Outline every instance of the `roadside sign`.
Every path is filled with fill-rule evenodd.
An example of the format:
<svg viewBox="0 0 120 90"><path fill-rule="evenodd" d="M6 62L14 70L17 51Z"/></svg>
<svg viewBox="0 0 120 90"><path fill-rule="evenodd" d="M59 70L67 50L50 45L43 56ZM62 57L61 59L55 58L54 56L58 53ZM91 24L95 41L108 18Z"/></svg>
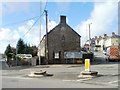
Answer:
<svg viewBox="0 0 120 90"><path fill-rule="evenodd" d="M80 52L64 52L64 58L82 58L82 53Z"/></svg>

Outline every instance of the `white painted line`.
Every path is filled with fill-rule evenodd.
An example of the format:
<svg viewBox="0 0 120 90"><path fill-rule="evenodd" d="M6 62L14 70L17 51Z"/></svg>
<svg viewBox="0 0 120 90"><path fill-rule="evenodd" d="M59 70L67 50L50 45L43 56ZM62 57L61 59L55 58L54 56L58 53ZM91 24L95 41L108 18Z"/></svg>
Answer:
<svg viewBox="0 0 120 90"><path fill-rule="evenodd" d="M119 82L120 80L115 80L117 81L108 82L109 84L110 82L110 84Z"/></svg>
<svg viewBox="0 0 120 90"><path fill-rule="evenodd" d="M75 80L61 80L64 81L69 81L67 82L73 81L77 81Z"/></svg>
<svg viewBox="0 0 120 90"><path fill-rule="evenodd" d="M22 79L31 79L33 78L23 77L11 77L5 76L1 78L11 78Z"/></svg>
<svg viewBox="0 0 120 90"><path fill-rule="evenodd" d="M111 74L114 76L119 76L120 74Z"/></svg>
<svg viewBox="0 0 120 90"><path fill-rule="evenodd" d="M106 83L94 82L93 83L94 84L98 84L99 85L100 84L104 85L108 85L112 86L110 85L117 87L118 87L118 84L113 84L109 82L107 83L106 81ZM81 79L75 80L62 80L65 81L70 82L75 81L73 82L77 81L76 82L87 80L90 80L92 78L87 79L89 78L85 79ZM114 81L112 82L116 82L118 81ZM91 83L87 83L90 84L91 84ZM120 81L120 80L119 79L119 81Z"/></svg>
<svg viewBox="0 0 120 90"><path fill-rule="evenodd" d="M75 81L86 81L91 79L93 78L87 78L85 79L79 79Z"/></svg>
<svg viewBox="0 0 120 90"><path fill-rule="evenodd" d="M110 84L110 83L107 85L111 85L117 87L118 87L118 84Z"/></svg>
<svg viewBox="0 0 120 90"><path fill-rule="evenodd" d="M67 68L70 69L77 69L75 68Z"/></svg>
<svg viewBox="0 0 120 90"><path fill-rule="evenodd" d="M92 79L93 78L85 78L87 79L83 79L73 80L62 80L65 81L70 81L68 82L73 81L84 81Z"/></svg>

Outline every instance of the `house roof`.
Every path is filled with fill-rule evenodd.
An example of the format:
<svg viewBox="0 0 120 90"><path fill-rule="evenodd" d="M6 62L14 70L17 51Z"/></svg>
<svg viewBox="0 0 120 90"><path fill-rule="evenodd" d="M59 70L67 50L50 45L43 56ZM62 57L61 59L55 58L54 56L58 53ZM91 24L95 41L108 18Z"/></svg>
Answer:
<svg viewBox="0 0 120 90"><path fill-rule="evenodd" d="M65 25L67 26L76 34L80 37L82 37L74 30L67 24ZM59 24L50 31L49 30L48 34L54 31L56 27L57 28L60 24L61 26L61 23ZM46 35L45 34L45 36L46 36Z"/></svg>
<svg viewBox="0 0 120 90"><path fill-rule="evenodd" d="M73 32L76 33L80 38L81 36L74 30L67 24L68 27L72 29L71 30L75 31Z"/></svg>
<svg viewBox="0 0 120 90"><path fill-rule="evenodd" d="M115 36L111 36L111 38L120 38L120 36L118 35L113 35Z"/></svg>

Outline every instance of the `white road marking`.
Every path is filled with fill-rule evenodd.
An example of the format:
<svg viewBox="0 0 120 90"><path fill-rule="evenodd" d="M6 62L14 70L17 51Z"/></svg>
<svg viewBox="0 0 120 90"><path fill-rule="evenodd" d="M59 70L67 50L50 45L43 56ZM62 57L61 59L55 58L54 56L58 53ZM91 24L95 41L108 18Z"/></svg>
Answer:
<svg viewBox="0 0 120 90"><path fill-rule="evenodd" d="M109 83L110 86L111 85L117 87L118 87L118 84L113 84ZM107 84L107 85L108 85L108 84Z"/></svg>
<svg viewBox="0 0 120 90"><path fill-rule="evenodd" d="M77 69L75 68L67 68L70 69Z"/></svg>
<svg viewBox="0 0 120 90"><path fill-rule="evenodd" d="M118 84L112 84L117 82L120 81L119 79L118 81L106 82L107 83L99 82L95 82L92 84L100 84L107 85L111 85L117 87L118 87ZM93 78L86 78L88 79L84 79L72 80L64 80L62 81L73 82L86 81L91 79ZM91 84L89 82L86 83Z"/></svg>
<svg viewBox="0 0 120 90"><path fill-rule="evenodd" d="M23 77L15 77L3 76L6 78L11 78L22 79L31 79L33 78ZM3 78L3 77L2 76L2 78Z"/></svg>
<svg viewBox="0 0 120 90"><path fill-rule="evenodd" d="M79 79L75 81L86 81L91 79L93 78L87 78L85 79Z"/></svg>
<svg viewBox="0 0 120 90"><path fill-rule="evenodd" d="M83 79L73 80L62 80L65 81L69 81L67 82L74 81L78 81L76 82L83 81L84 81L92 79L93 78L85 78L87 79Z"/></svg>
<svg viewBox="0 0 120 90"><path fill-rule="evenodd" d="M70 82L73 81L77 81L75 80L63 80L61 81L66 81Z"/></svg>
<svg viewBox="0 0 120 90"><path fill-rule="evenodd" d="M119 82L120 80L115 80L117 81L108 82L109 84L110 82L110 84Z"/></svg>

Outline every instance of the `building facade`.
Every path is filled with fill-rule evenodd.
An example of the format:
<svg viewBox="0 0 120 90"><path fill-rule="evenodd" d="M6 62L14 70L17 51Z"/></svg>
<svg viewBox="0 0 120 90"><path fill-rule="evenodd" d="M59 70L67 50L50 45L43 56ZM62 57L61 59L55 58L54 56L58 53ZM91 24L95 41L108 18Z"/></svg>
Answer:
<svg viewBox="0 0 120 90"><path fill-rule="evenodd" d="M91 45L87 43L89 42L94 41L95 42L94 45L94 50L100 51L107 50L105 49L111 46L120 46L120 36L115 34L113 31L111 36L107 36L107 34L102 35L104 36L98 36L100 37L95 36L95 38L92 38L91 41L89 41L89 40L85 42L89 45Z"/></svg>
<svg viewBox="0 0 120 90"><path fill-rule="evenodd" d="M67 52L79 52L81 47L80 46L80 40L81 36L72 29L66 22L66 16L60 16L60 23L54 28L49 32L48 32L47 36L45 35L41 41L40 46L41 44L40 55L40 56L45 57L47 59L48 63L65 63L64 53ZM47 43L46 41L47 39Z"/></svg>

